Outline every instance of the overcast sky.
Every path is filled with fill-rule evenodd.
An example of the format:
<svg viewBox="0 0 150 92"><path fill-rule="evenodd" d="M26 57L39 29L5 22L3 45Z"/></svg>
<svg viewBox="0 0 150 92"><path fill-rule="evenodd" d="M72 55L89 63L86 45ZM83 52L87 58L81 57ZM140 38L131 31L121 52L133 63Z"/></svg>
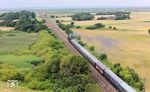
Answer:
<svg viewBox="0 0 150 92"><path fill-rule="evenodd" d="M150 5L150 0L0 0L0 9L9 8L49 8L47 7L52 8L65 8L69 7L73 8L88 7L95 7L93 8L102 7L149 7Z"/></svg>

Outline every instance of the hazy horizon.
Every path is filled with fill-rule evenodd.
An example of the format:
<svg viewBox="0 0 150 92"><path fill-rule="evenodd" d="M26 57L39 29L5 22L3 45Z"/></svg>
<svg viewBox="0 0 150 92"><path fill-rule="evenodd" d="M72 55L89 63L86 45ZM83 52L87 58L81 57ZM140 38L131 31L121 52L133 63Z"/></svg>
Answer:
<svg viewBox="0 0 150 92"><path fill-rule="evenodd" d="M71 8L115 8L132 7L149 7L150 5L150 1L148 0L141 0L143 1L139 0L107 0L103 1L97 0L52 0L54 1L50 0L12 0L14 1L6 0L1 0L0 3L1 1L0 5L0 9L16 9L33 8L33 9L40 8L38 9L42 8L45 9L50 8L54 9Z"/></svg>

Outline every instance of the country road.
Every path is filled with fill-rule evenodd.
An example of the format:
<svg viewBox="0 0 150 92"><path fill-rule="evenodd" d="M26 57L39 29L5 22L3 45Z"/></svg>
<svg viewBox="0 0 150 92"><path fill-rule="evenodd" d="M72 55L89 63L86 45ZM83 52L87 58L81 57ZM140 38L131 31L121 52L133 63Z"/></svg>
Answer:
<svg viewBox="0 0 150 92"><path fill-rule="evenodd" d="M66 47L67 49L68 47L68 51L69 50L73 53L77 55L81 55L80 54L69 42L67 38L67 35L57 26L55 22L51 19L50 18L49 16L45 16L47 15L43 13L39 13L39 14L41 18L46 20L46 25L47 23L48 28L50 28L54 34L56 36L62 41L63 41ZM118 92L104 77L92 66L91 65L91 70L92 70L91 74L93 78L97 81L98 84L101 88L103 92Z"/></svg>

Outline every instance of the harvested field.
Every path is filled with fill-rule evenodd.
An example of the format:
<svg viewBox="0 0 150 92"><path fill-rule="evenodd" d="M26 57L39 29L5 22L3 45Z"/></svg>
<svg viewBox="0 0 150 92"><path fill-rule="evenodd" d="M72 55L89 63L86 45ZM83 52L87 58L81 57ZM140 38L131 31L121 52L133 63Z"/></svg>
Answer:
<svg viewBox="0 0 150 92"><path fill-rule="evenodd" d="M150 79L150 56L149 58L150 52L150 37L147 31L110 31L104 30L99 31L95 30L96 31L91 30L77 29L73 29L77 34L81 35L81 39L89 45L95 46L97 52L102 53L106 53L108 56L110 62L115 63L120 63L124 66L126 66L134 69L141 77L142 78L146 78L146 87L147 91L145 92L150 92L150 85L149 87Z"/></svg>
<svg viewBox="0 0 150 92"><path fill-rule="evenodd" d="M150 29L150 12L132 12L131 15L131 19L129 20L95 20L97 19L86 21L74 21L75 23L75 25L80 26L84 28L88 26L89 26L93 25L97 23L101 23L105 24L107 28L110 26L118 28L116 29L125 30L139 30L137 31L141 30L139 31L143 30L147 30ZM65 21L61 21L65 24L70 24L71 20L71 18L55 18L58 20L63 20ZM96 14L95 18L99 17L101 16L97 16ZM108 16L107 14L106 16Z"/></svg>
<svg viewBox="0 0 150 92"><path fill-rule="evenodd" d="M9 31L14 29L14 27L0 27L0 31Z"/></svg>

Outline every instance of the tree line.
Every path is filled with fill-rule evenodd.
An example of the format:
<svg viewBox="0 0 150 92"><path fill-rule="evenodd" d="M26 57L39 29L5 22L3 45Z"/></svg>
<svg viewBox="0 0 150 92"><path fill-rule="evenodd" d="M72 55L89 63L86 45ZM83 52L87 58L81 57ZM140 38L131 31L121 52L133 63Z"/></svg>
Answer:
<svg viewBox="0 0 150 92"><path fill-rule="evenodd" d="M90 75L90 68L88 62L82 57L71 54L64 46L63 42L62 42L53 35L50 30L46 31L44 30L39 32L39 39L36 43L32 44L28 50L24 50L16 51L15 54L18 55L30 54L35 55L42 58L42 60L41 61L37 61L29 62L33 65L32 69L29 69L19 70L14 67L3 64L0 63L0 80L4 81L11 80L17 80L21 83L22 83L27 87L33 90L47 90L51 92L99 92L99 88L96 84L95 82Z"/></svg>
<svg viewBox="0 0 150 92"><path fill-rule="evenodd" d="M131 12L99 12L95 14L98 15L112 15L121 14L119 13L124 14L131 14Z"/></svg>
<svg viewBox="0 0 150 92"><path fill-rule="evenodd" d="M19 11L21 12L16 12L4 13L0 15L0 20L2 20L2 22L0 22L0 26L2 26L15 27L15 30L17 30L25 32L37 32L43 29L47 29L47 27L44 23L43 21L38 21L36 18L36 14L34 12L26 11Z"/></svg>
<svg viewBox="0 0 150 92"><path fill-rule="evenodd" d="M105 28L105 25L101 23L97 23L92 26L85 27L87 28L85 29L90 29L91 30L96 29Z"/></svg>
<svg viewBox="0 0 150 92"><path fill-rule="evenodd" d="M35 55L36 55L43 58L45 61L46 62L42 64L35 68L32 72L28 73L24 80L28 83L29 83L29 88L37 90L52 90L55 92L88 92L86 91L88 87L88 90L90 91L95 92L95 89L91 88L93 87L89 88L89 85L95 85L95 83L89 74L90 74L90 70L89 65L85 59L79 56L74 55L67 51L64 46L63 43L53 36L54 35L50 33L50 34L46 31L40 31L40 40L35 44L31 47L31 49Z"/></svg>
<svg viewBox="0 0 150 92"><path fill-rule="evenodd" d="M98 12L100 13L96 13L96 15L114 15L114 19L113 17L109 17L112 19L117 20L123 20L130 19L130 14L132 13L128 12ZM93 20L95 17L95 15L90 13L84 12L83 13L79 13L72 15L72 20L77 21L82 21L89 20ZM102 17L98 18L98 20L104 20L108 18L106 17Z"/></svg>
<svg viewBox="0 0 150 92"><path fill-rule="evenodd" d="M90 14L92 13L79 13L77 14L72 15L72 20L77 21L92 20L94 19L94 15Z"/></svg>
<svg viewBox="0 0 150 92"><path fill-rule="evenodd" d="M96 13L96 15L114 15L114 19L117 20L123 20L130 19L130 16L131 12L98 12L100 13ZM101 17L97 19L104 20L108 18L105 17ZM113 19L113 18L112 17L112 19Z"/></svg>

